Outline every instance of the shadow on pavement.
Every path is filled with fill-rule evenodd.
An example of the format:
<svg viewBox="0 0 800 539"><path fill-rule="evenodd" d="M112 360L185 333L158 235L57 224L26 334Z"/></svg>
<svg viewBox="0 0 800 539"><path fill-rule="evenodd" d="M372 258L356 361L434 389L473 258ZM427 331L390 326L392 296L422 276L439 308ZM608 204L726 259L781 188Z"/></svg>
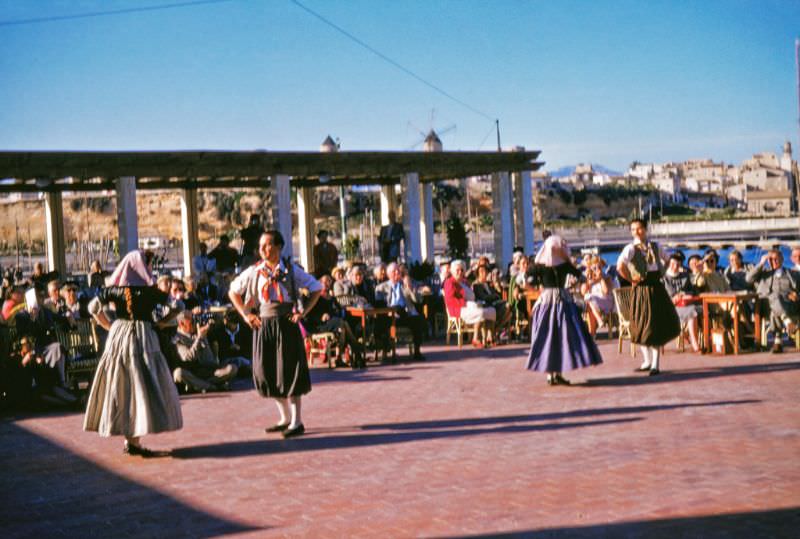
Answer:
<svg viewBox="0 0 800 539"><path fill-rule="evenodd" d="M750 399L748 400L740 400L652 405L625 407L601 408L575 410L560 412L479 418L469 418L381 424L371 424L360 426L365 430L413 430L476 426L494 424L542 421L551 421L565 419L609 415L638 414L679 409L750 404L755 404L763 401Z"/></svg>
<svg viewBox="0 0 800 539"><path fill-rule="evenodd" d="M800 526L800 508L795 508L691 517L650 520L572 527L524 530L512 532L498 532L460 537L527 538L559 538L563 537L594 538L633 538L652 539L701 538L706 539L729 538L783 538L796 537Z"/></svg>
<svg viewBox="0 0 800 539"><path fill-rule="evenodd" d="M662 370L660 376L648 376L647 373L634 374L630 376L602 378L588 378L584 384L572 384L577 387L596 386L623 386L686 381L720 377L779 372L800 369L800 362L785 363L738 365L672 371L668 370Z"/></svg>
<svg viewBox="0 0 800 539"><path fill-rule="evenodd" d="M508 425L489 428L441 430L434 431L428 430L404 432L393 432L374 434L359 434L313 437L313 430L306 431L308 436L289 440L273 439L238 441L172 449L172 457L180 459L213 458L235 458L258 455L305 451L315 451L400 443L482 435L524 433L587 427L636 422L643 419L637 417L566 423L550 423L534 425Z"/></svg>
<svg viewBox="0 0 800 539"><path fill-rule="evenodd" d="M262 529L220 518L188 505L158 491L120 476L12 423L4 422L0 425L0 491L3 501L0 505L0 517L3 538L20 537L208 537Z"/></svg>

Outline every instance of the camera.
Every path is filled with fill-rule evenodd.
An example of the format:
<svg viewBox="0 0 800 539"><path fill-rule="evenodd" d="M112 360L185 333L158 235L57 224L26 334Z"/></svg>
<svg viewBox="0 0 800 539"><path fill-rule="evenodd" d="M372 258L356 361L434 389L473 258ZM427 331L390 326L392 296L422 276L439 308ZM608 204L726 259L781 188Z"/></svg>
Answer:
<svg viewBox="0 0 800 539"><path fill-rule="evenodd" d="M213 324L214 322L214 317L212 313L207 311L200 312L202 313L192 315L194 323L198 326L202 326L210 323Z"/></svg>

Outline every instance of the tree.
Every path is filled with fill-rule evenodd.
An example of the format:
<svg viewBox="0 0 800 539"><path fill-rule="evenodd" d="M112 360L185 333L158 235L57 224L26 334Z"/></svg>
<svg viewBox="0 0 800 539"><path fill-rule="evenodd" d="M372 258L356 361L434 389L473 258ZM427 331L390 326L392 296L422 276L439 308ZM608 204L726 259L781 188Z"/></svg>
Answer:
<svg viewBox="0 0 800 539"><path fill-rule="evenodd" d="M444 213L444 208L456 200L463 200L464 194L460 186L455 186L440 182L433 184L433 200L439 209L440 217L440 225L444 228L446 223Z"/></svg>

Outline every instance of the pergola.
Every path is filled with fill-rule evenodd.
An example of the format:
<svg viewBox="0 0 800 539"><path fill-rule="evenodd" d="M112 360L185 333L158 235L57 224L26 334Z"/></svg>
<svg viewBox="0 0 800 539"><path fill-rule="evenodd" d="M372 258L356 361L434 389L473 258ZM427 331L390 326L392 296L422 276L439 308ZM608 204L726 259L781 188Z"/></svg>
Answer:
<svg viewBox="0 0 800 539"><path fill-rule="evenodd" d="M250 187L272 190L272 226L279 229L286 238L292 238L291 186L297 187L298 228L300 243L299 260L306 268L313 269L312 251L314 243L312 191L315 187L337 185L381 185L381 222L385 225L395 203L394 186L400 183L406 259L410 261L433 260L433 223L432 182L491 174L494 224L494 249L498 262L505 266L510 260L515 241L529 252L533 251L533 219L531 173L544 164L537 161L540 151L474 152L431 151L413 152L341 152L327 139L318 152L227 151L97 152L0 151L0 192L44 192L45 198L48 266L52 270L66 271L62 192L116 190L120 254L138 247L138 228L135 197L137 189L177 189L181 196L184 269L189 275L198 242L197 190ZM287 254L293 255L291 242L287 241Z"/></svg>

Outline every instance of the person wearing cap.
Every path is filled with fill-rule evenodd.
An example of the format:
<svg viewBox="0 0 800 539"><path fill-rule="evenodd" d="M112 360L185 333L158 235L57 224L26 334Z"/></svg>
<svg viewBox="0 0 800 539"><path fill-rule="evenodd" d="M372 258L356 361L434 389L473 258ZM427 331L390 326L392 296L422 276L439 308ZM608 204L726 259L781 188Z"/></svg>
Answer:
<svg viewBox="0 0 800 539"><path fill-rule="evenodd" d="M279 423L264 429L268 432L281 432L285 438L302 435L305 431L301 416L302 396L311 391L311 382L304 342L298 323L313 309L321 293L322 285L313 277L288 258L281 258L281 252L285 244L282 234L276 230L268 230L261 235L259 242L260 262L247 268L230 285L229 298L241 317L253 331L253 355L252 368L255 387L262 397L275 399L280 416ZM309 294L303 306L300 307L298 290L307 289Z"/></svg>
<svg viewBox="0 0 800 539"><path fill-rule="evenodd" d="M200 325L196 325L191 311L185 310L177 314L178 326L176 334L172 341L180 361L179 366L174 369L173 374L174 379L177 384L184 384L195 390L204 392L216 388L226 387L230 380L235 378L238 370L236 365L230 363L223 366L214 352L207 337L213 325L213 321Z"/></svg>

